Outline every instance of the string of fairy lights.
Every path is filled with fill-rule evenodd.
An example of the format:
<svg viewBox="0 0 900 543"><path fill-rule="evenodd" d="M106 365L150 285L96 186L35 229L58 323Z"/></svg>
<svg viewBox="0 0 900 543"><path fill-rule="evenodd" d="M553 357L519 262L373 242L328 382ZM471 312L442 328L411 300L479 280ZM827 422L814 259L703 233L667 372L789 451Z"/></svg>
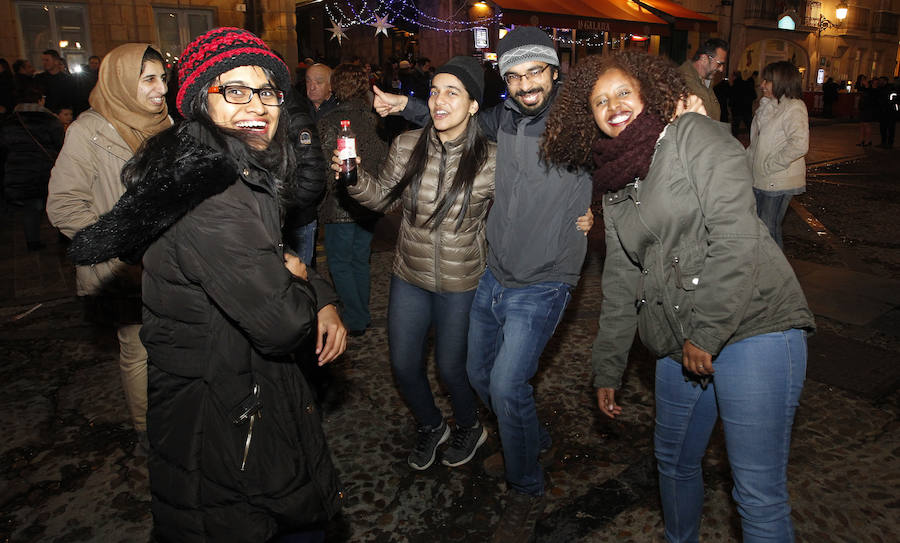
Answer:
<svg viewBox="0 0 900 543"><path fill-rule="evenodd" d="M357 26L372 26L377 34L382 33L388 37L388 31L398 19L422 28L448 33L468 32L477 27L502 26L503 13L498 9L492 16L473 20L465 19L448 19L434 16L419 9L412 0L365 0L361 1L345 0L341 2L329 1L324 4L326 13L333 25L329 30L340 45L342 39L349 39L344 30ZM609 32L599 32L591 34L584 38L578 37L573 40L568 33L553 32L554 28L540 27L546 31L559 43L566 46L607 47L618 47L624 40L620 37L613 38ZM637 37L630 34L623 39L627 40Z"/></svg>

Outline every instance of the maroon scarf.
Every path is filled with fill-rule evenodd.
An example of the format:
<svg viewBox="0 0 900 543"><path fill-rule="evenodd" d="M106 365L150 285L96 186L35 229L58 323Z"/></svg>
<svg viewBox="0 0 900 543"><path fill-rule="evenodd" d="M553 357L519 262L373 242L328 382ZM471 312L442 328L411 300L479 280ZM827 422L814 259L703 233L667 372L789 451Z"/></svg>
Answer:
<svg viewBox="0 0 900 543"><path fill-rule="evenodd" d="M605 192L618 191L637 178L645 179L651 163L655 146L660 134L666 125L659 117L644 111L635 118L617 137L599 139L593 146L595 169L593 174L594 188L594 201L599 200Z"/></svg>

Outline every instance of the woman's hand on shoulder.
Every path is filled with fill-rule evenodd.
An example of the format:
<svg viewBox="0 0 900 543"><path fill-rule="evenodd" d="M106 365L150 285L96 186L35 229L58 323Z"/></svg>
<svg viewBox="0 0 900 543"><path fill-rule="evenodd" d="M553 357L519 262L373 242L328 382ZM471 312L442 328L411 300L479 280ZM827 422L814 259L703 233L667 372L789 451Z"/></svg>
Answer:
<svg viewBox="0 0 900 543"><path fill-rule="evenodd" d="M318 365L321 366L333 361L345 351L347 342L347 331L338 314L336 307L332 304L328 304L318 311L317 317L317 332L316 353L318 356Z"/></svg>
<svg viewBox="0 0 900 543"><path fill-rule="evenodd" d="M597 388L596 393L599 407L604 414L610 418L614 418L618 415L622 413L622 408L615 403L615 389L611 388Z"/></svg>

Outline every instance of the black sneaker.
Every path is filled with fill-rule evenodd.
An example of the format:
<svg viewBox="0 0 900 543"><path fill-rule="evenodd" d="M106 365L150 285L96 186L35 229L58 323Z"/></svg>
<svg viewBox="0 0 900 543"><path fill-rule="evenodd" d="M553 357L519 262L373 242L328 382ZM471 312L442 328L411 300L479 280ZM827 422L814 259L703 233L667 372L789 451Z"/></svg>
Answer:
<svg viewBox="0 0 900 543"><path fill-rule="evenodd" d="M480 446L484 444L487 438L487 430L479 421L472 427L461 427L457 426L453 432L450 444L443 454L442 463L447 466L456 467L464 464L470 461L474 456Z"/></svg>
<svg viewBox="0 0 900 543"><path fill-rule="evenodd" d="M524 543L532 540L535 524L543 512L543 496L534 496L520 493L514 490L508 490L506 497L504 507L501 517L492 537L492 543Z"/></svg>
<svg viewBox="0 0 900 543"><path fill-rule="evenodd" d="M424 470L430 467L433 463L435 459L437 447L448 440L450 435L450 428L443 419L441 423L438 427L433 428L429 427L420 427L417 431L417 441L415 446L408 458L408 463L410 467L416 470Z"/></svg>

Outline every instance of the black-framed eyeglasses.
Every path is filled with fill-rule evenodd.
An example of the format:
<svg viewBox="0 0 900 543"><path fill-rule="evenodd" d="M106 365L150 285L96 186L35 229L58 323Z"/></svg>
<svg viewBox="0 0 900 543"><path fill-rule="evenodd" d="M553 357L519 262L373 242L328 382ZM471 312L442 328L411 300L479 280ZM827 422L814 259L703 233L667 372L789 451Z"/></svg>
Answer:
<svg viewBox="0 0 900 543"><path fill-rule="evenodd" d="M225 85L223 86L213 86L209 88L208 94L221 94L226 102L234 104L246 104L252 101L254 94L258 96L262 104L268 106L279 106L283 104L284 100L284 92L270 87L258 89L246 86L234 85Z"/></svg>
<svg viewBox="0 0 900 543"><path fill-rule="evenodd" d="M535 79L541 75L550 65L546 64L541 68L534 68L527 71L524 74L508 73L503 77L508 86L518 83L523 79L530 81Z"/></svg>

